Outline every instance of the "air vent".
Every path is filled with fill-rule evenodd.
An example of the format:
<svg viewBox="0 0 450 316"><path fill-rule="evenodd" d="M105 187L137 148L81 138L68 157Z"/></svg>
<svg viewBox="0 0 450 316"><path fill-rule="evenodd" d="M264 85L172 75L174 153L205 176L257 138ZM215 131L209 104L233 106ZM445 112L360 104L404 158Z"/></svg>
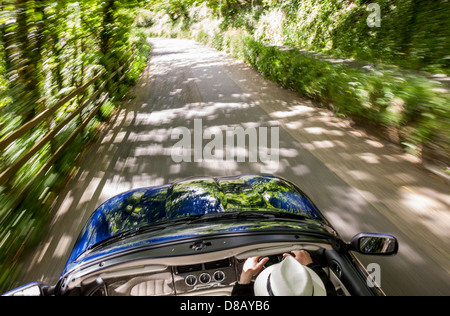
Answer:
<svg viewBox="0 0 450 316"><path fill-rule="evenodd" d="M200 271L202 270L202 264L198 264L194 265L182 266L177 267L177 270L178 274L191 273L191 272Z"/></svg>
<svg viewBox="0 0 450 316"><path fill-rule="evenodd" d="M230 265L230 261L229 259L225 259L223 260L207 263L205 263L205 268L206 270L213 269L217 269L227 267L231 266Z"/></svg>

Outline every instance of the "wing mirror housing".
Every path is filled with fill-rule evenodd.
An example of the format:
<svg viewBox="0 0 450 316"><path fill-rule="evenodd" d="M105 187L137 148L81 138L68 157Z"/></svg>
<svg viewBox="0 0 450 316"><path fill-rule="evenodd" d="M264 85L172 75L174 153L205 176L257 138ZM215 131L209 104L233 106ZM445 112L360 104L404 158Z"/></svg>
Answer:
<svg viewBox="0 0 450 316"><path fill-rule="evenodd" d="M355 236L348 245L351 250L361 254L369 255L388 256L395 256L398 252L399 246L397 238L391 235L384 234L368 233L362 233Z"/></svg>

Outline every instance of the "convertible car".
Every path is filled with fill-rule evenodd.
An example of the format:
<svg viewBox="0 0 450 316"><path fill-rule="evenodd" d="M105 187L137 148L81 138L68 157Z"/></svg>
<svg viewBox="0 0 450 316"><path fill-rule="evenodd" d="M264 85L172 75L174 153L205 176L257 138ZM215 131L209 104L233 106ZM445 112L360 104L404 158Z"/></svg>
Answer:
<svg viewBox="0 0 450 316"><path fill-rule="evenodd" d="M29 284L9 292L4 296L204 296L230 296L247 258L268 257L265 268L283 261L283 254L299 250L307 251L316 264L324 271L338 296L381 296L385 295L355 256L353 252L371 255L395 255L399 249L397 239L390 235L363 233L356 236L349 242L344 241L307 196L295 185L279 177L256 175L245 175L236 177L212 178L193 178L162 186L134 190L117 196L107 201L95 211L80 234L57 284L52 286L38 282Z"/></svg>

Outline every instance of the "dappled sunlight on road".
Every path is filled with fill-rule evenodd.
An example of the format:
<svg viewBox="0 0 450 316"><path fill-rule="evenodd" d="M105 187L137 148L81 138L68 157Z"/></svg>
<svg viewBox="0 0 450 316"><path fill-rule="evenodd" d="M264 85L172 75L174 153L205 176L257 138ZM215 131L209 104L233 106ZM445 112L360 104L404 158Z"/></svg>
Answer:
<svg viewBox="0 0 450 316"><path fill-rule="evenodd" d="M421 167L417 158L404 152L400 149L385 141L377 139L360 130L356 130L344 119L340 120L330 114L324 116L324 110L296 110L281 112L261 103L266 112L272 117L280 119L286 130L314 155L341 178L358 191L365 200L416 242L432 252L436 255L435 259L450 273L450 245L448 244L450 228L450 191L444 181ZM341 223L342 227L354 227L352 216L332 213L330 220L334 223Z"/></svg>
<svg viewBox="0 0 450 316"><path fill-rule="evenodd" d="M414 217L429 229L444 240L450 240L450 232L449 228L450 218L450 213L446 212L448 200L446 202L444 199L449 197L444 194L437 194L434 192L430 192L430 190L419 186L415 187L412 186L409 188L405 186L399 189L402 203L409 207L412 217ZM416 193L416 190L422 193Z"/></svg>
<svg viewBox="0 0 450 316"><path fill-rule="evenodd" d="M404 152L389 142L374 137L361 130L354 128L350 120L338 118L324 109L316 109L309 106L298 105L298 97L287 93L283 97L284 103L288 105L282 111L275 98L262 101L258 104L273 118L279 120L286 129L302 146L308 150L341 178L357 190L367 201L404 231L408 231L414 235L416 229L431 231L428 235L428 243L430 247L435 247L438 243L442 245L441 252L450 253L449 246L446 242L450 228L450 220L446 220L450 213L450 191L444 181L421 167L418 158ZM418 214L427 214L427 221L423 220ZM415 195L404 188L415 188ZM444 263L450 272L450 264ZM285 101L290 95L291 101ZM257 91L257 86L250 87Z"/></svg>
<svg viewBox="0 0 450 316"><path fill-rule="evenodd" d="M325 110L313 108L310 103L264 79L246 65L190 41L151 39L154 46L150 63L133 92L136 97L127 103L117 112L99 140L86 154L78 172L65 191L61 193L55 206L55 217L47 239L42 242L30 260L28 282L46 275L49 283L55 281L62 269L69 251L82 227L94 210L107 199L131 189L160 185L193 176L231 176L239 174L260 174L263 167L276 167L276 174L293 182L308 194L346 240L363 231L397 234L401 240L400 255L386 268L386 273L406 278L404 268L416 263L416 270L430 263L424 259L423 248L439 247L439 253L448 253L449 222L448 218L450 197L447 187L412 163L411 158L391 145L353 128L347 120L337 118ZM172 156L174 146L178 140L170 137L176 128L181 127L195 135L195 120L201 119L203 130L209 129L224 133L228 127L256 128L281 126L279 138L279 160L249 162L250 147L236 145L235 157L242 152L246 158L244 162L225 159L227 147L215 151L217 159L205 158L196 161L175 163ZM426 232L426 239L418 237L417 229ZM268 144L259 149L267 153L271 150ZM420 288L417 284L410 287L414 292ZM393 292L398 291L394 286L386 290ZM439 255L432 259L441 264ZM195 157L195 147L188 156ZM420 276L416 283L425 281ZM412 194L404 186L417 193Z"/></svg>

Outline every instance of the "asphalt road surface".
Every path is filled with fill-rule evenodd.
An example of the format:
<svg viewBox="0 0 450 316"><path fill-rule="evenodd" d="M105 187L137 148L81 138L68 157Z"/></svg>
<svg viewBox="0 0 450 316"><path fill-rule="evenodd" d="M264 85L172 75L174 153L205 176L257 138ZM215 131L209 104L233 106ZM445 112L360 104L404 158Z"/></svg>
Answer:
<svg viewBox="0 0 450 316"><path fill-rule="evenodd" d="M55 204L53 221L40 244L26 261L22 283L38 280L54 284L58 278L79 233L91 214L101 203L122 192L137 188L164 184L179 179L196 176L230 176L240 174L259 174L266 168L296 184L308 194L342 236L348 240L359 232L392 233L400 240L400 253L394 258L360 257L365 265L377 262L381 268L380 280L382 288L389 295L450 295L449 259L450 221L450 192L448 183L421 168L414 159L390 144L352 128L347 120L335 117L326 110L314 108L308 101L266 80L245 64L230 58L222 53L188 40L151 38L152 50L150 62L133 92L136 97L124 104L104 130L99 140L84 156L78 172L58 198ZM226 154L216 149L214 157L202 157L202 150L211 139L195 132L211 130L225 144L227 129L238 127L267 132L268 148L276 148L271 138L279 127L279 157L273 156L271 163L260 151L256 160L240 162L226 158ZM173 149L180 140L171 136L176 131L190 131L192 139L197 139L200 151L194 146L190 161L177 162ZM237 143L234 148L247 152L249 148L240 148Z"/></svg>

